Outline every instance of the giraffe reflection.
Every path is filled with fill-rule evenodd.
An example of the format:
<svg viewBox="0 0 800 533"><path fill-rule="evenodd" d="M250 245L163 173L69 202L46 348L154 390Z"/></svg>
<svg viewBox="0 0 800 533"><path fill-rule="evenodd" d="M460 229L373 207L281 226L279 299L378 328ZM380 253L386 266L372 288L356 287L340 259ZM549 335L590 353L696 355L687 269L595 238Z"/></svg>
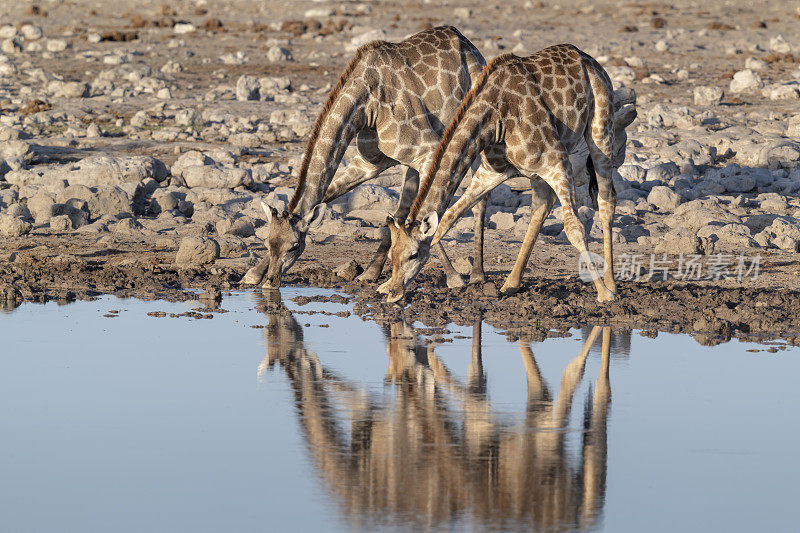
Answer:
<svg viewBox="0 0 800 533"><path fill-rule="evenodd" d="M348 519L361 526L388 524L423 527L451 525L464 518L485 526L560 530L591 529L598 522L605 496L607 434L606 425L610 401L609 366L610 328L593 327L579 353L562 373L560 390L555 400L542 376L529 343L519 342L528 391L525 416L512 421L494 410L488 398L481 351L481 323L473 325L473 348L464 384L438 358L432 346L425 346L406 323L384 325L389 362L386 380L395 394L382 395L326 370L316 355L304 348L302 328L285 308L274 302L269 306L268 353L258 372L279 363L293 388L302 431L318 472ZM601 371L584 409L583 439L579 452L568 453L565 438L575 391L582 380L589 349L602 336Z"/></svg>

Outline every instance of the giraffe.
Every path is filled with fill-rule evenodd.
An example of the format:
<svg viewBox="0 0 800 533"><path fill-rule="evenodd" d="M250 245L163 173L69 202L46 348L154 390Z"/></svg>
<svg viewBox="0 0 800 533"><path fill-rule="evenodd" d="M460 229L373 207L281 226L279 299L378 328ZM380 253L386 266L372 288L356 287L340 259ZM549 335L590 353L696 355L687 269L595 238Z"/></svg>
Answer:
<svg viewBox="0 0 800 533"><path fill-rule="evenodd" d="M521 275L541 227L558 197L563 208L565 231L570 242L579 252L595 284L600 303L616 299L611 228L616 202L611 173L624 162L626 137L625 129L636 117L635 105L627 105L614 112L614 97L609 77L595 60L572 45L562 44L547 48L525 58L506 53L492 60L464 99L454 119L445 132L405 223L390 217L387 221L391 234L392 277L379 288L390 302L397 302L404 296L407 286L428 259L430 246L439 242L467 207L480 200L502 181L519 174L530 178L533 192L530 223L514 268L502 288L503 292L513 292L519 287ZM605 274L603 278L588 253L585 230L576 215L572 166L567 154L584 141L589 149L590 190L598 205L604 240ZM464 194L448 209L449 204L466 171L481 152L483 161Z"/></svg>
<svg viewBox="0 0 800 533"><path fill-rule="evenodd" d="M564 366L556 395L540 371L529 342L518 342L528 393L522 400L520 419L509 420L507 405L501 412L490 402L483 365L479 320L473 326L473 344L465 382L451 372L431 344L426 345L406 322L383 323L388 361L385 392L376 395L373 388L329 367L304 343L303 328L280 303L268 305L269 327L264 329L268 352L257 370L262 377L268 369L280 369L291 388L295 412L310 460L324 487L351 521L369 530L377 522L420 529L450 524L459 517L472 516L480 530L498 524L498 518L511 529L558 530L591 529L602 516L606 487L608 429L611 395L609 373L611 328L596 326L585 337L579 353ZM585 404L573 402L583 380L589 352L602 335L600 370ZM582 434L570 445L569 420L573 405L583 412Z"/></svg>
<svg viewBox="0 0 800 533"><path fill-rule="evenodd" d="M267 257L248 271L242 279L245 284L257 284L266 276L265 287L279 287L282 274L288 270L303 252L308 228L324 211L324 205L397 164L407 166L404 183L394 220L403 220L418 190L420 171L425 168L432 157L443 131L454 115L462 99L482 70L485 61L477 48L453 26L443 26L420 32L399 43L376 41L361 46L340 77L316 121L302 159L297 187L287 209L283 213L262 203L268 224ZM475 257L469 281L478 282L485 278L482 263L485 201L475 205ZM365 281L374 281L380 276L389 248L389 232L386 231L372 260L360 278ZM450 287L464 286L463 280L453 267L443 248L438 246ZM341 174L334 179L334 175L349 144L355 137L357 153Z"/></svg>

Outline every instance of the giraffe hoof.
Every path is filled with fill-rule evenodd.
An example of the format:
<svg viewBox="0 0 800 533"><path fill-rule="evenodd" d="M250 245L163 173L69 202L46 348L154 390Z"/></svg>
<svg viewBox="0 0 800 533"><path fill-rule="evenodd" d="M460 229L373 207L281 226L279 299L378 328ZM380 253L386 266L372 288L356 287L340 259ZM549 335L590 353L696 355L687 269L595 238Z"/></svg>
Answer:
<svg viewBox="0 0 800 533"><path fill-rule="evenodd" d="M239 283L242 285L256 285L260 283L264 276L264 271L261 271L256 265L246 272L244 276L240 279Z"/></svg>
<svg viewBox="0 0 800 533"><path fill-rule="evenodd" d="M463 287L466 285L463 279L460 274L455 274L447 277L447 285L450 289Z"/></svg>
<svg viewBox="0 0 800 533"><path fill-rule="evenodd" d="M617 297L615 293L609 290L605 293L599 294L598 295L597 301L600 303L606 303L616 301Z"/></svg>
<svg viewBox="0 0 800 533"><path fill-rule="evenodd" d="M366 270L361 274L356 277L356 280L362 282L375 282L380 276L380 272L370 271L372 270Z"/></svg>
<svg viewBox="0 0 800 533"><path fill-rule="evenodd" d="M500 293L504 296L508 296L516 294L520 289L519 285L515 286L507 284L505 284L500 288Z"/></svg>
<svg viewBox="0 0 800 533"><path fill-rule="evenodd" d="M471 274L469 280L469 284L481 284L485 282L485 275L482 273L478 274Z"/></svg>
<svg viewBox="0 0 800 533"><path fill-rule="evenodd" d="M388 285L391 280L388 280L382 284L376 289L378 293L383 294L388 294L389 290Z"/></svg>

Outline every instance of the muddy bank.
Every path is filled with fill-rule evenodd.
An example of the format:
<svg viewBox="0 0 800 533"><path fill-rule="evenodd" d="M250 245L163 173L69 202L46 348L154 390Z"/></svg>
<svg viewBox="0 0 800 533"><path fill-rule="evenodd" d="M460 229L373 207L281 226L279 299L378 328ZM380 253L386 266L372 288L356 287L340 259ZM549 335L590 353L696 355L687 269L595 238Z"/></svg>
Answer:
<svg viewBox="0 0 800 533"><path fill-rule="evenodd" d="M449 323L465 325L480 319L505 332L510 338L541 339L552 329L559 330L597 324L609 325L623 329L644 329L652 332L691 333L700 343L713 344L736 338L751 340L784 339L793 344L800 344L800 291L783 288L755 287L725 287L711 284L651 281L647 282L619 282L619 300L603 306L596 302L593 288L572 277L526 277L520 293L510 296L501 296L497 287L502 284L504 274L491 273L487 283L448 290L440 270L427 268L420 275L418 284L403 306L387 304L372 284L342 280L326 265L311 265L288 273L285 278L286 286L308 286L337 289L348 296L356 314L380 322L402 320L430 327L441 327ZM23 301L39 302L89 299L105 294L146 299L184 300L204 298L199 290L212 287L224 291L240 288L237 282L247 268L247 262L186 267L160 261L158 254L122 254L124 258L113 260L114 250L84 256L65 254L46 257L23 253L12 254L10 260L0 262L0 297L5 309L12 309ZM318 296L299 303L303 305L327 299ZM341 296L333 296L335 301L343 303Z"/></svg>

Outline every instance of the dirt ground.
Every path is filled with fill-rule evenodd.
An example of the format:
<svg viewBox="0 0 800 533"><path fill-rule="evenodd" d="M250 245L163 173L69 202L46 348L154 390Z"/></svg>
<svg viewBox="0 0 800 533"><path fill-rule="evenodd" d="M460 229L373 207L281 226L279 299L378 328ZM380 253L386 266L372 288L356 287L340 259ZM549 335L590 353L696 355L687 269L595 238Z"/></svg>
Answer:
<svg viewBox="0 0 800 533"><path fill-rule="evenodd" d="M571 42L610 65L632 65L642 125L655 103L694 107L693 88L699 85L726 86L751 54L770 59L770 39L782 34L788 41L800 34L800 13L795 2L616 2L456 2L249 2L154 2L134 0L124 4L77 1L60 2L7 2L0 6L0 19L19 28L26 22L42 28L46 39L66 41L66 51L57 44L7 53L18 69L0 83L0 114L19 118L14 127L25 131L26 106L40 99L50 112L62 111L68 119L45 121L29 129L27 166L66 165L96 153L154 156L169 166L184 152L231 147L230 138L171 128L176 111L194 106L212 106L256 123L280 107L279 102L210 98L208 94L223 85L234 86L240 75L289 77L310 122L352 53L353 38L379 29L392 41L429 26L453 23L490 59L501 52L531 53L552 43ZM488 230L486 250L487 284L447 290L438 262L431 260L403 308L382 303L372 285L340 279L333 272L352 259L366 265L377 244L375 231L310 243L284 283L338 288L353 296L357 313L378 318L398 317L431 325L470 323L479 317L519 338L546 335L548 329L600 323L658 331L693 333L704 344L735 338L800 340L798 252L767 247L725 252L727 275L717 279L682 279L678 255L667 256L668 279L646 279L657 240L615 244L618 258L643 260L635 269L638 280L621 279L617 303L597 305L593 287L577 279L577 254L561 234L540 236L519 294L502 298L497 291L514 262L522 236ZM0 303L11 310L22 301L70 301L108 293L128 297L177 299L198 298L184 289L216 287L231 291L263 247L257 237L222 242L221 258L209 265L178 266L174 258L182 237L193 233L180 224L135 234L59 232L42 225L19 237L0 237ZM115 62L104 58L115 55L125 64L146 64L157 70L168 62L180 62L181 70L170 73L168 98L145 92L62 98L44 93L48 81L82 81L90 85ZM721 129L750 128L755 136L777 130L784 136L786 119L800 111L797 99L775 100L757 93L725 96L702 135ZM241 162L291 166L301 153L308 132L295 128L295 135L276 128L263 144L238 151ZM792 79L799 65L790 53L773 57L762 77L766 83ZM128 127L134 114L159 104L175 112L165 113L162 126ZM650 147L645 140L657 126L649 125L632 134L627 155L649 157L663 145ZM454 259L470 257L473 244L467 239L453 238L443 242ZM740 254L750 263L758 255L759 273L737 277L735 269ZM261 191L293 185L292 172L277 173ZM291 51L292 61L272 61L266 57L275 46ZM800 205L795 194L788 194L786 215ZM707 275L716 253L700 257ZM674 142L691 138L692 129L674 133ZM97 137L81 133L95 123L103 133ZM193 31L177 31L185 22L193 25ZM709 164L723 167L727 156ZM591 249L600 252L600 243L594 238ZM11 186L0 179L0 193ZM146 225L149 214L138 216Z"/></svg>

